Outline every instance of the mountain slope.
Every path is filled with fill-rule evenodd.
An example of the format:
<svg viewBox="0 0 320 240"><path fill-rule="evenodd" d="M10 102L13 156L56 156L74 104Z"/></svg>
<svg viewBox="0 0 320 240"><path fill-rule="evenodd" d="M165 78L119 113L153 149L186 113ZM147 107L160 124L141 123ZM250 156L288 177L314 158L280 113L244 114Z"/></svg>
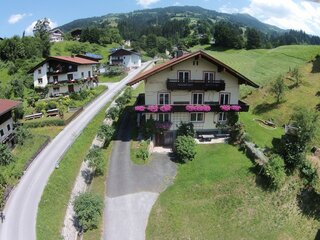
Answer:
<svg viewBox="0 0 320 240"><path fill-rule="evenodd" d="M112 23L116 23L120 20L125 18L134 16L139 15L143 15L150 21L161 21L162 19L185 18L190 18L194 20L210 20L214 22L220 20L224 20L239 24L245 27L255 28L260 31L265 33L278 32L282 32L286 31L277 27L267 24L261 22L255 18L247 14L234 14L222 13L212 10L210 10L195 6L174 6L172 7L160 8L140 10L129 13L115 14L110 14L98 17L93 17L75 20L69 23L63 25L59 27L61 30L66 32L78 28L83 28L87 27L101 24L106 21Z"/></svg>

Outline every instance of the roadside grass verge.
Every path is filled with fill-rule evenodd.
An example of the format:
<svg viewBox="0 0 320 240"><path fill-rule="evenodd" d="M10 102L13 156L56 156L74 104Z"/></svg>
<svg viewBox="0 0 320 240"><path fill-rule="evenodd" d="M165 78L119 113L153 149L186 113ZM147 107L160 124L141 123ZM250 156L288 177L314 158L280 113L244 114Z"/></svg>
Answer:
<svg viewBox="0 0 320 240"><path fill-rule="evenodd" d="M104 107L93 119L87 126L69 149L61 161L59 169L55 170L50 177L47 185L44 190L39 206L38 210L36 231L37 235L37 239L44 240L51 240L61 239L61 230L63 223L66 210L74 184L76 178L78 174L81 165L94 138L98 131L100 125L105 117L105 111L107 107Z"/></svg>
<svg viewBox="0 0 320 240"><path fill-rule="evenodd" d="M172 186L162 193L153 208L150 216L146 234L148 239L158 240L175 239L295 239L299 240L308 239L314 239L319 227L319 222L313 218L308 217L302 214L298 206L297 198L301 185L292 177L281 190L273 192L266 191L260 186L261 181L252 170L252 164L249 159L234 147L226 144L217 144L213 145L198 145L196 160L179 166L178 174Z"/></svg>
<svg viewBox="0 0 320 240"><path fill-rule="evenodd" d="M92 182L88 191L97 195L104 199L106 194L106 175L108 171L109 164L109 160L111 155L112 149L112 141L107 148L102 148L102 150L104 158L104 163L106 167L105 167L103 175L99 176L93 178ZM83 234L83 239L94 240L100 240L101 238L102 233L103 229L103 216L101 217L99 225L97 229L91 230L88 231Z"/></svg>
<svg viewBox="0 0 320 240"><path fill-rule="evenodd" d="M117 76L107 76L103 75L103 74L99 76L99 82L102 83L114 83L118 82L124 78L129 74L125 73Z"/></svg>

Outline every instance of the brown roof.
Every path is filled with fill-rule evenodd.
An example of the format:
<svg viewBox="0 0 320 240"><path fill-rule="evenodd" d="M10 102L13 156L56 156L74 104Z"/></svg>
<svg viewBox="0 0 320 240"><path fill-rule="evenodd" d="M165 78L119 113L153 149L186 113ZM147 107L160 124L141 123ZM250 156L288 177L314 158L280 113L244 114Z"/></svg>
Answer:
<svg viewBox="0 0 320 240"><path fill-rule="evenodd" d="M85 58L77 56L51 56L49 57L28 71L28 73L32 73L35 70L41 66L46 62L50 60L55 60L64 62L71 63L79 65L88 65L97 64L100 62L92 60Z"/></svg>
<svg viewBox="0 0 320 240"><path fill-rule="evenodd" d="M7 112L14 108L20 104L20 102L10 100L6 99L0 99L0 115L2 115Z"/></svg>
<svg viewBox="0 0 320 240"><path fill-rule="evenodd" d="M109 57L112 56L124 56L136 54L134 55L140 55L140 54L132 50L126 49L119 48L121 49L118 49L109 55Z"/></svg>
<svg viewBox="0 0 320 240"><path fill-rule="evenodd" d="M147 71L141 73L128 83L129 86L133 85L154 75L155 74L164 70L178 64L191 58L196 57L207 59L208 61L213 63L219 67L224 69L231 74L239 79L241 85L242 84L246 84L251 86L257 88L260 86L258 85L234 69L215 58L208 54L202 51L197 51L197 52L186 54L178 58L175 58L169 61L155 67Z"/></svg>

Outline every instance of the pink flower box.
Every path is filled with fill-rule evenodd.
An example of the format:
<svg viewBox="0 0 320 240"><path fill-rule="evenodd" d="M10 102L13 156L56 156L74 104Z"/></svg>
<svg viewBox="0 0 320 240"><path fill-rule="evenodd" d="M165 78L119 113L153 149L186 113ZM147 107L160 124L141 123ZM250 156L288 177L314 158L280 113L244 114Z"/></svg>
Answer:
<svg viewBox="0 0 320 240"><path fill-rule="evenodd" d="M156 105L151 105L147 107L147 110L151 112L157 112L158 110L158 106Z"/></svg>
<svg viewBox="0 0 320 240"><path fill-rule="evenodd" d="M231 105L231 110L236 111L240 111L241 110L241 106L237 105L233 105L232 107Z"/></svg>
<svg viewBox="0 0 320 240"><path fill-rule="evenodd" d="M172 106L170 105L164 105L160 107L160 111L163 112L170 112L172 108Z"/></svg>
<svg viewBox="0 0 320 240"><path fill-rule="evenodd" d="M135 111L140 112L146 111L144 110L146 109L145 106L135 106Z"/></svg>
<svg viewBox="0 0 320 240"><path fill-rule="evenodd" d="M211 111L211 107L208 105L187 105L186 108L187 111L192 112L207 112Z"/></svg>
<svg viewBox="0 0 320 240"><path fill-rule="evenodd" d="M222 111L230 111L231 107L230 105L221 105L220 108Z"/></svg>

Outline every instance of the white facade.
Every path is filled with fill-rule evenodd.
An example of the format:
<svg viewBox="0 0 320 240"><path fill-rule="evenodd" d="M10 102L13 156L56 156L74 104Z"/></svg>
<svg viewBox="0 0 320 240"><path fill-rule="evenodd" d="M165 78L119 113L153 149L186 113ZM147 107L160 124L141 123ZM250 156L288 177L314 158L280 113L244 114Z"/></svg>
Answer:
<svg viewBox="0 0 320 240"><path fill-rule="evenodd" d="M169 102L165 104L174 105L182 105L195 104L193 98L197 95L201 95L202 100L200 105L212 103L220 103L221 99L221 95L228 95L228 104L233 105L231 104L237 105L239 101L239 84L238 79L226 71L218 71L218 67L212 63L202 58L197 61L198 65L194 66L194 59L192 58L157 73L152 76L145 81L145 105L161 105L160 100L160 94L167 93L169 94ZM214 77L214 80L224 80L225 84L225 90L218 92L219 91L209 90L206 91L202 90L191 91L185 90L168 90L166 85L167 79L178 79L178 71L188 71L190 75L189 79L202 81L204 78L204 73L207 72L213 73ZM180 122L193 122L195 130L211 130L215 129L218 122L225 123L225 116L219 116L224 113L207 112L199 113L203 115L195 117L201 120L192 121L192 117L194 118L197 113L189 112L176 112L174 113L167 113L172 123L171 130L176 130ZM154 120L162 120L158 118L164 113L160 112L158 113L146 113L146 119L149 119L151 115Z"/></svg>
<svg viewBox="0 0 320 240"><path fill-rule="evenodd" d="M34 70L33 74L34 88L43 88L48 86L49 93L48 91L49 96L54 96L60 94L64 94L72 92L78 92L82 90L95 87L98 84L91 80L95 78L94 74L96 69L95 65L77 65L77 71L73 72L69 72L58 74L54 74L52 73L48 74L49 68L49 63L45 63ZM80 81L87 80L83 83L79 83L79 79Z"/></svg>
<svg viewBox="0 0 320 240"><path fill-rule="evenodd" d="M57 29L49 32L49 36L50 42L60 42L64 41L63 32L61 30Z"/></svg>
<svg viewBox="0 0 320 240"><path fill-rule="evenodd" d="M5 121L4 122L0 124L0 140L1 144L12 132L13 134L13 120L11 116L10 118Z"/></svg>
<svg viewBox="0 0 320 240"><path fill-rule="evenodd" d="M109 61L110 65L120 65L126 68L132 69L130 68L136 68L141 67L141 59L140 55L134 53L130 55L118 56L110 56Z"/></svg>

